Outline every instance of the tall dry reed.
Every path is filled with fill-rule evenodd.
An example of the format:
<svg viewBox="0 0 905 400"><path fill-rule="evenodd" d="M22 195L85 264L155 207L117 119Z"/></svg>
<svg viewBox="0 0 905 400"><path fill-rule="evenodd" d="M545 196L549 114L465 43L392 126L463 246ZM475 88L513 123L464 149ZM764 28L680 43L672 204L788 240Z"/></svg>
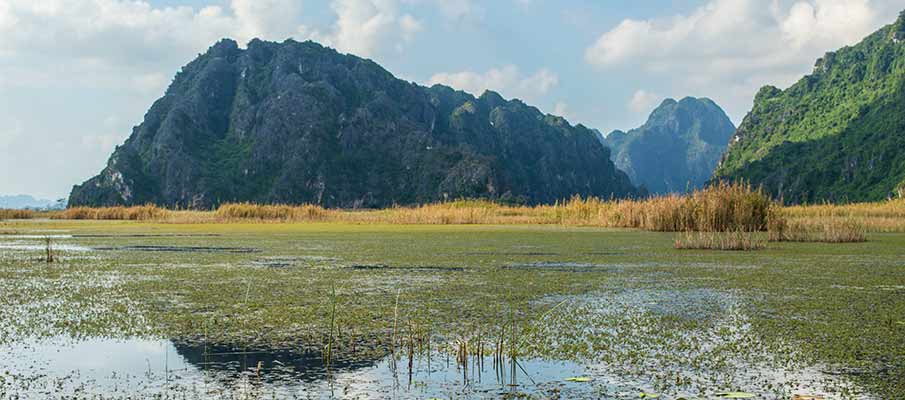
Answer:
<svg viewBox="0 0 905 400"><path fill-rule="evenodd" d="M820 217L812 220L802 219L787 220L780 223L771 223L769 234L769 240L775 242L813 242L836 243L857 243L867 241L867 228L855 218L847 217Z"/></svg>
<svg viewBox="0 0 905 400"><path fill-rule="evenodd" d="M248 203L228 203L222 205L214 211L214 217L223 220L268 220L291 221L325 221L331 212L319 206L311 205L289 206L291 205L260 205Z"/></svg>
<svg viewBox="0 0 905 400"><path fill-rule="evenodd" d="M0 209L0 220L11 219L31 219L35 217L36 213L31 210L9 209Z"/></svg>
<svg viewBox="0 0 905 400"><path fill-rule="evenodd" d="M844 204L846 205L832 204L806 205L786 207L782 210L786 218L791 221L804 221L801 223L832 223L832 220L849 219L856 221L869 231L874 232L905 233L905 199L893 199L885 201L868 203Z"/></svg>
<svg viewBox="0 0 905 400"><path fill-rule="evenodd" d="M152 205L144 205L144 206L91 208L89 207L75 207L51 214L51 218L58 219L85 220L138 220L142 221L159 220L163 220L170 216L171 211Z"/></svg>
<svg viewBox="0 0 905 400"><path fill-rule="evenodd" d="M313 205L264 205L245 203L224 204L212 212L196 211L171 211L153 206L94 208L72 208L56 214L54 218L71 219L100 219L153 220L180 223L263 221L284 222L327 222L395 224L527 224L632 228L655 231L675 232L692 231L758 231L766 229L767 220L774 205L764 193L745 184L719 184L685 196L673 195L640 200L607 200L577 197L551 205L527 206L506 205L485 200L463 200L410 207L395 207L379 210L348 210L328 209Z"/></svg>
<svg viewBox="0 0 905 400"><path fill-rule="evenodd" d="M762 233L739 230L732 232L685 232L677 234L675 242L675 248L682 250L712 250L735 251L749 251L758 250L766 248L766 241Z"/></svg>

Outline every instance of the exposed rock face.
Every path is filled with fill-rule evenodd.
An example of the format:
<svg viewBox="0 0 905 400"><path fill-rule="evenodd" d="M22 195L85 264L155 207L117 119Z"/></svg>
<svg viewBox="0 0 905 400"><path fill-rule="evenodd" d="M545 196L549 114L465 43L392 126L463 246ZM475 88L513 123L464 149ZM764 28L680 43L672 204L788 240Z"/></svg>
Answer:
<svg viewBox="0 0 905 400"><path fill-rule="evenodd" d="M905 62L905 45L902 40L905 29L905 11L898 21L875 32L856 45L828 53L816 62L814 72L785 90L769 86L762 88L755 98L753 109L744 120L713 179L730 181L745 180L763 187L788 203L874 201L896 196L898 185L905 180Z"/></svg>
<svg viewBox="0 0 905 400"><path fill-rule="evenodd" d="M162 99L157 100L128 140L114 152L102 173L73 189L69 205L126 205L152 203L167 206L210 208L224 202L309 203L333 207L357 208L423 203L464 197L546 204L575 195L621 197L638 194L627 177L609 161L609 153L590 130L546 114L517 100L508 101L490 91L477 98L441 85L427 88L397 79L372 61L341 54L314 43L253 41L243 50L234 41L222 40L180 71Z"/></svg>
<svg viewBox="0 0 905 400"><path fill-rule="evenodd" d="M699 188L708 181L735 131L735 127L722 109L711 100L687 97L679 101L668 99L652 112L647 122L642 126L629 132L615 131L606 136L605 143L612 149L612 159L618 167L629 175L633 183L643 186L653 194L682 193Z"/></svg>

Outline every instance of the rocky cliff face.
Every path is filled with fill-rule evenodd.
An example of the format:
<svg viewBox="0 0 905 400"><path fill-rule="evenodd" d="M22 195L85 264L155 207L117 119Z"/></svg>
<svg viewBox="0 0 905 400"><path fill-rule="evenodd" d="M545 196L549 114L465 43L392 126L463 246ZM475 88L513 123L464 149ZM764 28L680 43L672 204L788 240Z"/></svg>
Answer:
<svg viewBox="0 0 905 400"><path fill-rule="evenodd" d="M441 85L428 88L397 79L374 62L349 55L343 55L312 42L273 43L255 40L242 50L233 41L222 40L182 69L162 98L156 101L127 141L116 149L102 173L73 189L69 205L126 205L152 203L167 206L210 208L224 202L305 203L351 208L414 204L466 197L545 204L576 195L610 197L632 196L637 193L627 177L609 161L609 153L590 130L543 113L517 100L508 101L490 91L477 98Z"/></svg>
<svg viewBox="0 0 905 400"><path fill-rule="evenodd" d="M686 97L679 101L668 99L652 112L647 122L642 126L629 132L615 131L606 136L605 143L611 148L613 160L618 168L626 172L635 184L643 186L653 194L682 193L699 188L707 182L717 165L736 128L722 109L711 100Z"/></svg>
<svg viewBox="0 0 905 400"><path fill-rule="evenodd" d="M883 28L866 38L859 44L828 53L815 64L814 72L785 90L769 86L762 88L756 96L753 109L745 118L714 178L721 180L745 180L764 187L777 197L791 203L820 202L875 201L896 195L898 185L905 180L905 63L905 11L895 23Z"/></svg>

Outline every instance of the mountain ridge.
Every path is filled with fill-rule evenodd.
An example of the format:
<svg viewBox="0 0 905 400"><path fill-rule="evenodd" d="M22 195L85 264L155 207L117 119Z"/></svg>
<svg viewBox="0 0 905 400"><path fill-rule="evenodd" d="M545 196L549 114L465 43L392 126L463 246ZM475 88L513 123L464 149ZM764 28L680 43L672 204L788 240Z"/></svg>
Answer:
<svg viewBox="0 0 905 400"><path fill-rule="evenodd" d="M654 194L683 193L702 187L709 179L735 130L731 120L717 104L708 98L685 97L679 100L668 98L652 111L646 122L640 127L626 132L618 130L612 132L603 140L611 150L611 157L617 167L626 172L634 184L642 186Z"/></svg>
<svg viewBox="0 0 905 400"><path fill-rule="evenodd" d="M905 181L905 121L902 111L905 106L905 10L895 22L869 35L857 44L827 53L816 62L813 71L785 90L770 86L763 87L756 95L753 108L744 119L714 176L714 180L745 181L763 187L775 196L789 203L875 201L892 197Z"/></svg>
<svg viewBox="0 0 905 400"><path fill-rule="evenodd" d="M179 71L164 96L157 100L124 144L117 147L101 174L73 188L69 205L129 205L149 203L172 207L209 208L225 202L307 203L346 208L388 207L397 204L418 204L464 197L472 197L526 203L550 203L573 196L624 197L640 194L625 174L615 168L593 132L581 125L572 126L563 118L546 114L518 100L507 100L490 90L478 97L440 85L425 87L398 79L373 61L339 53L312 42L287 41L280 43L252 40L244 50L228 38L217 43Z"/></svg>

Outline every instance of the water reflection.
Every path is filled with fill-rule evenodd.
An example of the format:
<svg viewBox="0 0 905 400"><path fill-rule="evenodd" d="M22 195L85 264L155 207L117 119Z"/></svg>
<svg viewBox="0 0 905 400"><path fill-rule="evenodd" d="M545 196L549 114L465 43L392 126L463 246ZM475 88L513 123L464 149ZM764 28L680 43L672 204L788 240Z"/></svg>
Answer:
<svg viewBox="0 0 905 400"><path fill-rule="evenodd" d="M310 382L325 379L328 372L325 366L323 354L317 351L284 349L266 350L226 345L200 344L175 341L171 345L183 361L202 371L216 371L222 375L234 378L251 371L265 382L280 382L291 381ZM353 359L348 358L334 359L331 364L331 371L340 373L365 368L373 367L379 363L380 358L368 358L361 356Z"/></svg>
<svg viewBox="0 0 905 400"><path fill-rule="evenodd" d="M321 354L315 351L296 351L289 349L267 351L242 349L235 346L194 344L176 341L132 339L124 340L94 339L79 341L56 339L0 346L4 358L0 371L0 399L15 395L26 398L54 392L58 397L93 397L116 398L145 397L178 398L244 398L248 397L309 398L481 398L513 392L524 393L572 393L574 398L589 395L593 385L566 382L566 378L586 373L585 369L571 363L536 360L520 360L513 380L507 362L503 368L494 368L492 359L471 358L466 369L444 354L416 357L409 364L407 358L335 359L329 373L324 367Z"/></svg>

